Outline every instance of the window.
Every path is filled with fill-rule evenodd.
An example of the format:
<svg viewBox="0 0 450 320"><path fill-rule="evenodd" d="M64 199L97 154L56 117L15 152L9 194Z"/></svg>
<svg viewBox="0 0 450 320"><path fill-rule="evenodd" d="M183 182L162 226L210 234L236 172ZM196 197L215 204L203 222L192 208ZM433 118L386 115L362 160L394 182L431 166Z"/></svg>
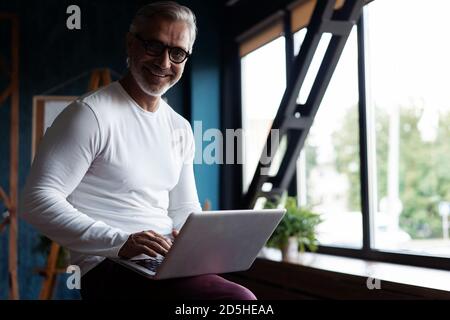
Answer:
<svg viewBox="0 0 450 320"><path fill-rule="evenodd" d="M324 221L320 226L319 237L321 244L361 248L362 244L362 228L360 192L351 193L351 184L359 185L359 164L358 117L357 46L355 29L351 34L322 103L299 160L298 170L304 174L298 174L299 196L301 204L311 206L313 210L322 214ZM242 115L244 132L243 155L243 186L245 192L249 186L285 89L285 37L280 37L246 55L241 59L242 103ZM331 38L331 34L324 34L322 38L299 96L299 104L306 101L326 49ZM306 34L306 27L294 33L294 50L297 55ZM282 153L283 142L282 140L277 156ZM271 169L276 167L277 157Z"/></svg>
<svg viewBox="0 0 450 320"><path fill-rule="evenodd" d="M450 207L450 93L447 86L450 82L450 44L448 40L450 2L443 0L425 1L413 0L377 0L367 6L367 59L369 83L367 89L371 98L368 105L374 115L371 133L374 137L375 145L369 152L374 153L375 171L372 180L377 186L373 194L376 210L374 214L374 249L440 256L450 256L450 243L448 235L448 223ZM408 14L402 14L407 7Z"/></svg>
<svg viewBox="0 0 450 320"><path fill-rule="evenodd" d="M356 26L349 37L315 118L299 158L297 168L298 185L297 189L301 205L307 205L320 214L324 220L318 229L318 239L321 245L325 245L358 248L362 248L362 225L361 204L359 184L360 178L358 112L358 79ZM321 61L331 37L329 34L323 34L298 99L301 104L305 102ZM304 30L300 30L294 35L295 51L297 54L305 34Z"/></svg>
<svg viewBox="0 0 450 320"><path fill-rule="evenodd" d="M277 111L286 86L285 45L285 37L280 37L268 43L241 58L241 79L242 87L241 91L242 101L242 127L244 131L243 148L243 188L245 193L250 183L254 174L273 121Z"/></svg>
<svg viewBox="0 0 450 320"><path fill-rule="evenodd" d="M445 269L450 267L450 205L450 89L450 43L447 35L450 25L446 15L450 10L450 2L446 0L434 0L427 2L419 0L377 0L365 5L363 18L351 32L322 101L297 162L297 189L300 205L305 205L322 214L324 221L318 229L321 252L434 267L438 260ZM285 41L293 40L294 53L298 54L307 33L305 10L298 10L290 17L297 22L291 34L281 36L243 56L241 60L242 123L248 134L244 137L244 193L252 179L272 122L275 116L286 86L286 72ZM300 105L306 101L331 35L324 33L322 37L297 99ZM367 177L368 185L360 185Z"/></svg>

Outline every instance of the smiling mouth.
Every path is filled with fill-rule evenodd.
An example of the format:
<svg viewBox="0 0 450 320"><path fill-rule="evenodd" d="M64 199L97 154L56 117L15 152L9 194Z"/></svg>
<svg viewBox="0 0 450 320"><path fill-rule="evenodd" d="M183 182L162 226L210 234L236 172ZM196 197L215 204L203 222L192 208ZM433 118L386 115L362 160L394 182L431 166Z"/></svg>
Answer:
<svg viewBox="0 0 450 320"><path fill-rule="evenodd" d="M144 66L144 70L148 73L149 73L154 76L156 77L163 78L170 76L167 74L158 74L153 72L149 69L145 67Z"/></svg>

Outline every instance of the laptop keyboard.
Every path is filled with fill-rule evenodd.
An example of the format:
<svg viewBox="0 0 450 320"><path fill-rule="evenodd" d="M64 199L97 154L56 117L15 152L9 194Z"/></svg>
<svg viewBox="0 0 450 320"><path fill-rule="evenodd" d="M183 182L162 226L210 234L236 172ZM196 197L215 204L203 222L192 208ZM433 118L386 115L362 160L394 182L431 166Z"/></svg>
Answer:
<svg viewBox="0 0 450 320"><path fill-rule="evenodd" d="M157 268L160 266L164 259L164 257L160 256L156 258L142 259L136 260L132 260L132 261L145 268L153 272L156 272Z"/></svg>

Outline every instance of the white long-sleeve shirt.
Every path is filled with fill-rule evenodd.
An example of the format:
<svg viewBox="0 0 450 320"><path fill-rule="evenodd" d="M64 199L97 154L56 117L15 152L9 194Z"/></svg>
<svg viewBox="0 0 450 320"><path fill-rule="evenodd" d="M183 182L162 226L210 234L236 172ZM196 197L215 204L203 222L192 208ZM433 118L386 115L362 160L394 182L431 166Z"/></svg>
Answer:
<svg viewBox="0 0 450 320"><path fill-rule="evenodd" d="M190 124L161 99L156 112L149 112L139 107L117 81L108 86L79 98L66 108L46 131L34 160L21 197L20 215L44 234L71 251L71 263L80 266L83 275L106 257L117 257L120 249L131 233L147 230L153 230L161 234L170 234L173 228L180 229L190 213L201 211L193 173L194 139Z"/></svg>

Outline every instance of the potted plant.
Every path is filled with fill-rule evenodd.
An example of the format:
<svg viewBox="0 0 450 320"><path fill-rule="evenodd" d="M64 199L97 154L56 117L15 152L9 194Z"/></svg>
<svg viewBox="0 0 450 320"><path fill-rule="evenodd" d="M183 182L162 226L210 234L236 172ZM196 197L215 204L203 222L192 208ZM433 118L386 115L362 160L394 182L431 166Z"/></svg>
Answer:
<svg viewBox="0 0 450 320"><path fill-rule="evenodd" d="M288 260L299 252L304 252L306 248L311 251L316 251L318 247L318 243L316 231L316 226L322 222L320 215L307 208L303 208L298 207L296 197L287 197L283 205L287 210L285 215L267 242L267 246L270 247L281 249L282 252L283 260ZM281 198L276 198L267 201L264 207L268 209L280 207Z"/></svg>

